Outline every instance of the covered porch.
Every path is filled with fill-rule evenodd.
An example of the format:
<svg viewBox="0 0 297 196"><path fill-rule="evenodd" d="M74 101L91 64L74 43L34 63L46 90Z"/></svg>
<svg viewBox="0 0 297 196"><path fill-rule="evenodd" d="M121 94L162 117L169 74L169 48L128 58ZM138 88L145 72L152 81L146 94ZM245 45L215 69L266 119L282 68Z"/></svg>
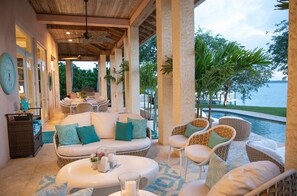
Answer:
<svg viewBox="0 0 297 196"><path fill-rule="evenodd" d="M18 54L22 54L26 59L26 81L24 85L26 96L34 100L33 107L43 107L43 119L48 120L55 119L59 113L60 88L59 84L58 61L65 60L67 69L67 93L71 93L71 59L78 58L85 60L97 61L99 65L98 72L98 92L107 97L107 87L105 79L107 60L110 64L111 69L119 69L120 64L126 59L129 63L129 70L126 74L125 89L125 106L123 95L122 86L114 84L111 87L112 108L116 111L121 111L124 106L127 112L139 114L139 46L156 33L157 39L158 93L159 138L158 143L166 146L171 129L176 125L191 121L194 117L195 99L194 76L194 8L204 1L202 0L155 0L101 1L89 0L87 9L88 17L88 24L86 28L85 5L85 0L46 1L30 0L26 1L8 0L3 0L0 4L3 10L0 14L0 53L8 52L12 57L17 71ZM291 0L290 4L289 31L289 60L287 120L286 141L286 169L297 168L297 160L295 156L297 152L296 127L297 112L294 108L297 104L297 82L297 35L297 0ZM8 132L5 114L12 113L19 110L20 95L21 91L17 86L12 93L8 94L0 89L0 105L1 109L0 128L0 168L5 167L10 159L9 153ZM173 57L173 73L169 75L163 75L160 70L168 55ZM53 84L49 84L48 78L52 74ZM36 70L30 77L30 71L32 67ZM42 80L38 78L38 73L43 73ZM87 30L91 36L83 36ZM22 40L25 45L22 49L22 44L17 43ZM26 41L26 37L30 38L30 43Z"/></svg>

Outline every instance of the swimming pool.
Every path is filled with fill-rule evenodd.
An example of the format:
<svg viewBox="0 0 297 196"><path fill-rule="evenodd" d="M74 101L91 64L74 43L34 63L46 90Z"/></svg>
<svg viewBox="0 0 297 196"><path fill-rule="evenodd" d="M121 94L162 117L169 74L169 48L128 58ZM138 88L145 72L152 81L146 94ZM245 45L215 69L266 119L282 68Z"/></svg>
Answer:
<svg viewBox="0 0 297 196"><path fill-rule="evenodd" d="M224 116L235 116L240 117L252 123L252 132L259 135L263 136L281 143L285 143L286 133L286 124L282 122L280 122L258 118L253 117L244 115L236 114L231 112L213 111L212 112L212 117L216 118L220 118Z"/></svg>

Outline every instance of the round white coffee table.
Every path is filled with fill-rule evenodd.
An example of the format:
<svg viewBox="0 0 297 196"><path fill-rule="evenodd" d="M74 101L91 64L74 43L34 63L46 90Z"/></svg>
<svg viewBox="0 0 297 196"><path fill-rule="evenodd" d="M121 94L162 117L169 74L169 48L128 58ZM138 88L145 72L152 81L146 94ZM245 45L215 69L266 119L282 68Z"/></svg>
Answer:
<svg viewBox="0 0 297 196"><path fill-rule="evenodd" d="M92 169L91 164L89 158L84 159L72 162L68 164L61 168L56 177L56 184L60 185L67 182L68 186L68 193L73 192L78 189L93 187L95 192L100 193L100 195L107 195L115 192L120 190L118 176L122 173L131 171L139 173L144 183L142 188L147 185L152 183L157 175L159 171L159 167L157 162L151 159L143 157L136 156L122 155L116 155L117 163L118 163L117 167L106 173L102 173Z"/></svg>
<svg viewBox="0 0 297 196"><path fill-rule="evenodd" d="M157 195L148 191L143 190L139 190L139 196L157 196ZM121 196L121 191L120 191L113 193L108 196Z"/></svg>

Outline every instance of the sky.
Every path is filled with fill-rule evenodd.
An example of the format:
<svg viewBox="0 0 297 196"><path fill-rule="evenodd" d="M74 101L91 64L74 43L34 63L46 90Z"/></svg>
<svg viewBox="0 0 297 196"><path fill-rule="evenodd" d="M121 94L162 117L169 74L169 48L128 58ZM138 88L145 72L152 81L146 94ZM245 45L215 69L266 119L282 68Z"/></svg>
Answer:
<svg viewBox="0 0 297 196"><path fill-rule="evenodd" d="M271 40L272 33L276 28L276 24L283 20L288 20L288 10L274 10L274 5L276 4L276 0L205 0L204 2L195 8L195 33L199 26L203 29L212 31L215 35L218 34L222 35L225 39L237 42L249 49L261 48L268 49L268 44ZM94 62L79 62L81 63L75 63L83 69L92 69L94 66ZM282 74L276 72L271 80L280 80L284 77Z"/></svg>
<svg viewBox="0 0 297 196"><path fill-rule="evenodd" d="M283 20L288 20L288 10L274 10L274 5L278 2L274 0L206 0L195 9L195 31L200 27L205 30L211 30L215 35L218 34L222 35L225 39L237 42L249 49L261 48L268 49L268 44L271 40L272 32L276 29L275 25L279 23ZM281 80L283 76L281 73L275 73L272 80Z"/></svg>

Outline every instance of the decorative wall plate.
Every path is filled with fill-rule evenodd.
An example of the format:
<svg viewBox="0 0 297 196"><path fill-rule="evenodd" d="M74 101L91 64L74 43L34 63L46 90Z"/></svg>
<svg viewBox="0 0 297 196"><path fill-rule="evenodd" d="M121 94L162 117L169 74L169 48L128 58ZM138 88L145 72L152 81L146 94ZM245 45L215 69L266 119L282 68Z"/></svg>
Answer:
<svg viewBox="0 0 297 196"><path fill-rule="evenodd" d="M17 77L15 68L11 55L7 53L3 53L0 57L0 83L4 92L7 94L11 94L14 90L16 86L17 81Z"/></svg>

